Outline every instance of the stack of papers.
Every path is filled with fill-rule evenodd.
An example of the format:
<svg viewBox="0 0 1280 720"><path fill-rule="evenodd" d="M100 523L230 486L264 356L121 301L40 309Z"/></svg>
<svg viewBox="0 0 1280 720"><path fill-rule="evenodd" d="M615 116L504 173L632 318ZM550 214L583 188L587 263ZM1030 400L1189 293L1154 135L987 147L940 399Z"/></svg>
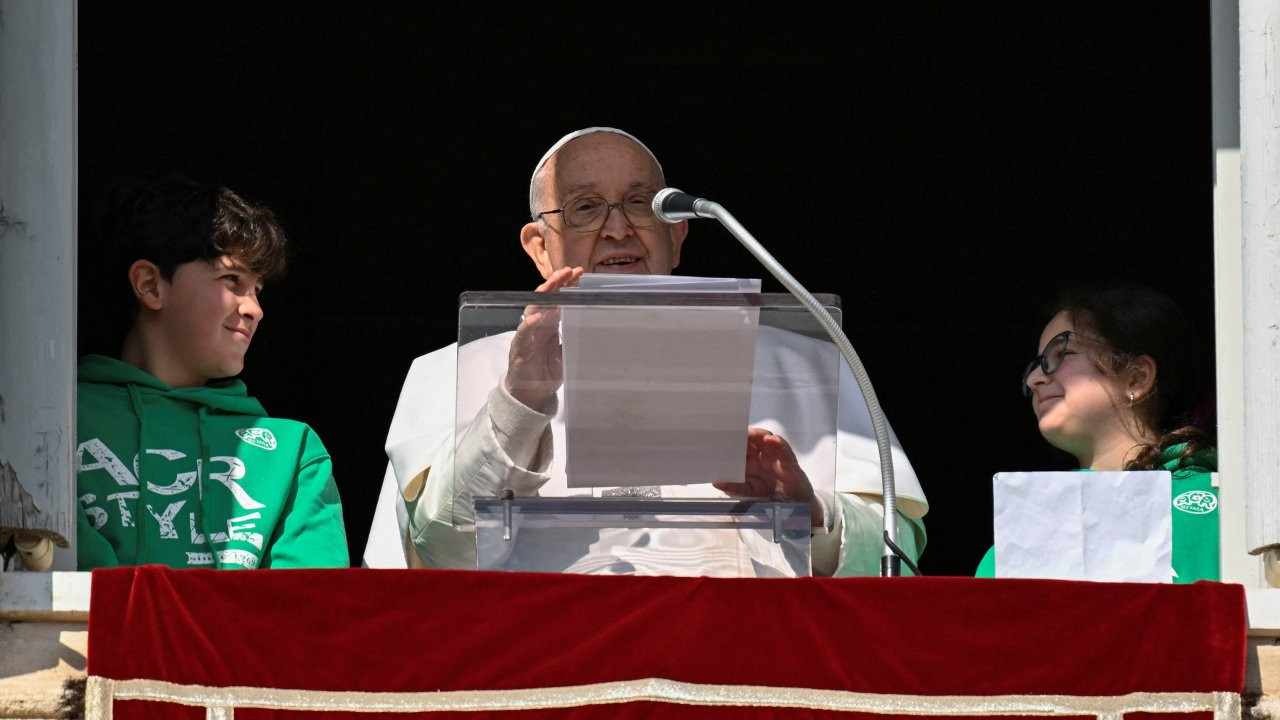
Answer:
<svg viewBox="0 0 1280 720"><path fill-rule="evenodd" d="M563 307L561 320L564 366L566 472L568 487L683 485L713 482L743 482L758 318L758 307L653 306ZM728 278L584 274L578 289L642 292L759 292L760 281Z"/></svg>
<svg viewBox="0 0 1280 720"><path fill-rule="evenodd" d="M761 279L751 279L658 275L628 275L601 273L583 273L577 288L565 288L565 290L618 290L652 292L664 291L679 292L727 292L760 293Z"/></svg>

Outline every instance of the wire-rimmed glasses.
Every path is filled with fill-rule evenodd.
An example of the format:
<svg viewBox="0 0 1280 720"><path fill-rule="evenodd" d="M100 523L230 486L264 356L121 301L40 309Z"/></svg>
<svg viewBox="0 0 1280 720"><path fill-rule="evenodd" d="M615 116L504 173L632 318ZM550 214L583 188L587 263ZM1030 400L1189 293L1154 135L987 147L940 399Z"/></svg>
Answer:
<svg viewBox="0 0 1280 720"><path fill-rule="evenodd" d="M553 214L561 214L568 229L578 232L594 232L603 227L612 209L617 208L622 212L628 223L635 227L651 227L655 225L656 219L651 206L653 193L633 193L625 196L620 202L611 203L599 196L584 196L573 199L561 208L539 212L538 217Z"/></svg>
<svg viewBox="0 0 1280 720"><path fill-rule="evenodd" d="M1050 339L1042 353L1028 363L1022 375L1022 393L1029 398L1033 394L1028 382L1030 375L1038 366L1045 375L1052 375L1060 368L1067 355L1071 354L1069 350L1069 344L1075 333L1069 330L1062 332Z"/></svg>

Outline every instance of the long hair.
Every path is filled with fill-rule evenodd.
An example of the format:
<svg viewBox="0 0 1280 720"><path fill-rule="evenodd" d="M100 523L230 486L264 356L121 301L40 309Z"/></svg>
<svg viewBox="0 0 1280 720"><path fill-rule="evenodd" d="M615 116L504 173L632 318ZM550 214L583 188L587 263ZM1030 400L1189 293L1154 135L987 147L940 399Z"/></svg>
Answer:
<svg viewBox="0 0 1280 720"><path fill-rule="evenodd" d="M1206 380L1198 352L1200 347L1185 317L1175 302L1165 293L1143 285L1128 284L1104 289L1075 289L1065 292L1057 302L1053 313L1065 312L1076 329L1089 334L1109 345L1110 349L1091 353L1092 360L1100 371L1115 376L1127 369L1140 355L1150 356L1156 363L1156 377L1152 392L1135 406L1138 416L1158 438L1155 443L1143 446L1126 468L1130 470L1161 469L1160 457L1172 446L1184 444L1178 458L1179 467L1201 451L1211 448L1217 443L1214 394L1206 391Z"/></svg>

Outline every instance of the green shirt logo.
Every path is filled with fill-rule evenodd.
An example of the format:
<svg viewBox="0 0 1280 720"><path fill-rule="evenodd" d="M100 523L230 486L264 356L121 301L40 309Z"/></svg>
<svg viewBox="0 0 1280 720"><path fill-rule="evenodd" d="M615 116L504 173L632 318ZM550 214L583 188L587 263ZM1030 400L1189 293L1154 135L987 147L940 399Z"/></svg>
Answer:
<svg viewBox="0 0 1280 720"><path fill-rule="evenodd" d="M277 442L270 430L263 428L243 428L235 431L235 434L245 442L266 450L274 450L277 446Z"/></svg>
<svg viewBox="0 0 1280 720"><path fill-rule="evenodd" d="M1209 492L1201 490L1193 490L1182 493L1174 498L1173 505L1178 510L1192 514L1202 515L1212 513L1216 508L1218 502L1216 496Z"/></svg>

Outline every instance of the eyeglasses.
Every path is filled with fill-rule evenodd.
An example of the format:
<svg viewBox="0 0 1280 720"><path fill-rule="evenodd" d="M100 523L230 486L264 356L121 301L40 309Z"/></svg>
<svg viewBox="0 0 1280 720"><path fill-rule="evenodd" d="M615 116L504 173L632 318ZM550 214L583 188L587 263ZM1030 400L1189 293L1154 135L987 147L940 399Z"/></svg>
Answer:
<svg viewBox="0 0 1280 720"><path fill-rule="evenodd" d="M1032 394L1032 390L1028 383L1029 377L1038 366L1045 375L1052 375L1060 368L1068 354L1074 354L1069 349L1070 339L1076 335L1071 331L1065 331L1053 337L1046 345L1044 351L1030 362L1024 370L1022 377L1022 393L1029 398Z"/></svg>
<svg viewBox="0 0 1280 720"><path fill-rule="evenodd" d="M562 208L540 212L537 217L553 214L561 214L568 229L579 232L593 232L603 227L612 209L617 208L622 212L627 222L635 227L651 227L657 222L651 206L652 193L635 193L625 196L620 202L611 203L599 196L586 196L573 199Z"/></svg>
<svg viewBox="0 0 1280 720"><path fill-rule="evenodd" d="M1044 351L1027 365L1022 375L1022 391L1025 396L1032 396L1032 390L1028 383L1030 375L1038 365L1046 375L1052 375L1059 369L1068 355L1077 354L1070 350L1070 343L1075 341L1095 346L1107 352L1095 356L1095 360L1101 360L1117 369L1137 354L1125 351L1108 344L1101 340L1078 334L1072 331L1064 331L1053 337L1047 344Z"/></svg>

